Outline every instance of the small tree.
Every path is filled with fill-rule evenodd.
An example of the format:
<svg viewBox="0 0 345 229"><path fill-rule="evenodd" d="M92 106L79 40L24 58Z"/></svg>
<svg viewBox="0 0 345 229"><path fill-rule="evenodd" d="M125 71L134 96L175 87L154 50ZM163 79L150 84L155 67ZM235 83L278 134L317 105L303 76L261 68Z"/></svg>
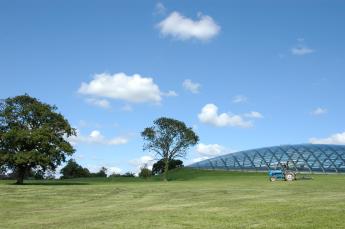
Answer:
<svg viewBox="0 0 345 229"><path fill-rule="evenodd" d="M76 162L75 160L71 159L67 162L67 163L65 167L61 169L60 173L62 174L61 180L62 179L80 178L83 177L90 177L90 173L88 169L83 167L77 163Z"/></svg>
<svg viewBox="0 0 345 229"><path fill-rule="evenodd" d="M70 125L66 119L59 113L57 113L57 108L53 106L40 102L40 101L26 94L18 96L0 101L0 166L5 166L13 171L16 176L17 184L22 184L25 176L31 169L38 169L43 171L50 170L54 171L58 165L65 161L67 155L72 155L75 151L70 143L65 139L76 134L74 129Z"/></svg>
<svg viewBox="0 0 345 229"><path fill-rule="evenodd" d="M151 176L152 176L152 171L148 168L147 167L146 163L140 170L139 175L139 177L146 179Z"/></svg>
<svg viewBox="0 0 345 229"><path fill-rule="evenodd" d="M185 157L187 151L189 147L198 144L199 138L194 132L191 128L187 127L185 123L174 119L162 117L154 121L154 125L151 127L145 129L141 134L145 142L144 145L144 150L152 151L159 157L164 160L164 180L167 181L167 177L169 165L169 160L181 157Z"/></svg>
<svg viewBox="0 0 345 229"><path fill-rule="evenodd" d="M162 174L164 171L165 164L164 159L162 159L153 164L152 170L152 174L155 175ZM183 167L183 161L179 160L171 159L173 160L169 160L169 164L168 169L169 171L176 168L179 168Z"/></svg>

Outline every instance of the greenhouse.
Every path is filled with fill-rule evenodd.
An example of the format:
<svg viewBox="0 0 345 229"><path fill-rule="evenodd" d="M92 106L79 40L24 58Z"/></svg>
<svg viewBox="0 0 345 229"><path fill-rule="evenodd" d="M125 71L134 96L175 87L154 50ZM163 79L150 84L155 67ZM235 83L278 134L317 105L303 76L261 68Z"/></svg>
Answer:
<svg viewBox="0 0 345 229"><path fill-rule="evenodd" d="M273 169L284 164L289 163L290 168L302 172L340 173L345 173L345 145L329 145L307 144L302 144L300 145L286 145L256 149L227 154L192 164L189 167L201 169L222 170L258 171L266 171L270 169Z"/></svg>

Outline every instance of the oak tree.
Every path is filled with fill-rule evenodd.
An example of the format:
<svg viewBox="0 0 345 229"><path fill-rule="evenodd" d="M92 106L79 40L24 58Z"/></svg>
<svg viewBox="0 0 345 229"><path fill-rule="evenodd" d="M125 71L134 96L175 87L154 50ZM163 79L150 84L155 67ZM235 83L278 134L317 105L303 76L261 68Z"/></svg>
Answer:
<svg viewBox="0 0 345 229"><path fill-rule="evenodd" d="M63 115L57 112L57 107L42 102L26 94L6 99L0 101L0 166L4 166L15 172L17 184L22 184L26 173L32 169L44 171L49 170L54 171L61 163L65 161L66 157L72 155L75 151L71 144L66 139L72 135L76 135L76 131L70 125Z"/></svg>

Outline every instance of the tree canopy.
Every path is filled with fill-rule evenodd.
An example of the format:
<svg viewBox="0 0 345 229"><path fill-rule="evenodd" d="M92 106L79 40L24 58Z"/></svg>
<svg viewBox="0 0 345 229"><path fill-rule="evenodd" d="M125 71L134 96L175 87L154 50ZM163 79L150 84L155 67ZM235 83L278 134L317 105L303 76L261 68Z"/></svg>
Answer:
<svg viewBox="0 0 345 229"><path fill-rule="evenodd" d="M198 144L199 138L190 127L187 127L185 123L171 118L162 117L154 121L154 125L151 127L145 128L141 134L145 142L144 145L144 149L155 153L158 157L164 160L164 180L167 180L167 176L169 164L169 160L177 158L185 157L186 154L189 147Z"/></svg>
<svg viewBox="0 0 345 229"><path fill-rule="evenodd" d="M57 112L57 107L46 104L41 102L37 99L26 94L9 98L0 101L0 166L5 166L15 172L18 185L22 184L25 175L27 171L32 169L44 171L49 170L54 171L61 163L65 161L67 156L72 155L75 151L71 144L65 139L77 133L70 125L63 115Z"/></svg>
<svg viewBox="0 0 345 229"><path fill-rule="evenodd" d="M86 168L84 168L75 161L76 160L70 159L67 163L60 171L61 175L61 179L82 178L80 177L90 177L90 171Z"/></svg>
<svg viewBox="0 0 345 229"><path fill-rule="evenodd" d="M162 159L153 164L152 170L152 174L154 175L158 175L164 173L165 163L164 159ZM174 159L170 160L169 161L168 169L169 171L176 168L184 167L183 166L183 161L176 159L177 160Z"/></svg>

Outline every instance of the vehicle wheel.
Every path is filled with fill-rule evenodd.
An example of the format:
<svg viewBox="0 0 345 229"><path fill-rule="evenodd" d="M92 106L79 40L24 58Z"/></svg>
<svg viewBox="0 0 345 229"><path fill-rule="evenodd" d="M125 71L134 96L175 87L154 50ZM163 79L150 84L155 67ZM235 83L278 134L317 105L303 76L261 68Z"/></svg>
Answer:
<svg viewBox="0 0 345 229"><path fill-rule="evenodd" d="M270 180L272 182L276 181L276 177L270 177L269 181Z"/></svg>
<svg viewBox="0 0 345 229"><path fill-rule="evenodd" d="M291 181L295 180L295 174L291 172L287 172L285 175L285 180L287 181Z"/></svg>

